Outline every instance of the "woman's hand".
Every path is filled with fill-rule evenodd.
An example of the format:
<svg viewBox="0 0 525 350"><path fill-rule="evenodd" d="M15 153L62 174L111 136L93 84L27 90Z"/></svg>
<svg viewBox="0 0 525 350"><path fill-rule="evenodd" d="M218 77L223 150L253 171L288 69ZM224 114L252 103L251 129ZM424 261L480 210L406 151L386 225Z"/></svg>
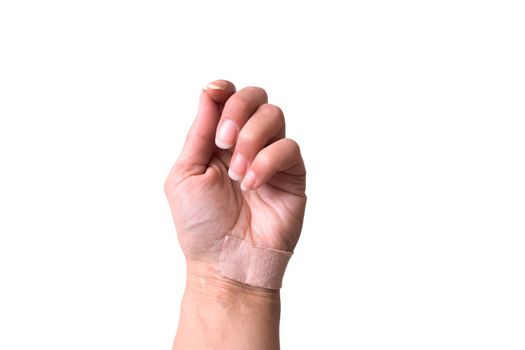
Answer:
<svg viewBox="0 0 525 350"><path fill-rule="evenodd" d="M305 169L298 144L285 136L285 119L280 107L268 104L267 93L259 87L247 87L235 93L235 86L227 81L219 80L210 84L202 91L196 118L189 132L183 149L165 183L165 189L171 208L181 246L189 263L205 262L213 265L217 264L223 239L228 234L244 239L258 246L292 252L299 238L306 203L305 188Z"/></svg>
<svg viewBox="0 0 525 350"><path fill-rule="evenodd" d="M272 279L272 267L281 268L281 278L289 255L298 241L302 225L306 201L305 190L305 168L297 143L285 137L285 123L281 108L268 104L266 92L262 88L248 87L236 92L233 84L222 79L209 84L201 94L197 116L188 134L184 147L165 183L165 191L171 207L179 239L187 261L187 281L174 349L231 349L274 350L279 348L279 322L280 312L279 279ZM243 269L259 272L260 264L265 271L260 275L270 277L269 290L264 283L254 287L238 282L242 279L226 279L219 272L228 237L242 246L230 245L227 257L236 257L227 261L232 270ZM286 257L280 265L283 252ZM278 261L273 266L270 261Z"/></svg>

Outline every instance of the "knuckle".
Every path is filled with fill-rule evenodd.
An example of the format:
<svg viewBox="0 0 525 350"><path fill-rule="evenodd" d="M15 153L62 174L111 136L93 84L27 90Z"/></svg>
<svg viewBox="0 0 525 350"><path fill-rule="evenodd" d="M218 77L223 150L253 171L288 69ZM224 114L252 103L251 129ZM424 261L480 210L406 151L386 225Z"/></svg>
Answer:
<svg viewBox="0 0 525 350"><path fill-rule="evenodd" d="M229 106L233 109L244 111L249 109L250 107L250 100L245 96L239 94L233 95L229 101Z"/></svg>
<svg viewBox="0 0 525 350"><path fill-rule="evenodd" d="M286 138L284 142L285 142L288 148L292 154L297 156L301 154L301 151L300 146L295 140L288 138Z"/></svg>
<svg viewBox="0 0 525 350"><path fill-rule="evenodd" d="M263 88L254 86L249 86L247 87L246 87L242 90L244 91L257 96L266 101L268 100L268 95L266 91Z"/></svg>
<svg viewBox="0 0 525 350"><path fill-rule="evenodd" d="M226 104L227 108L233 110L241 111L243 113L253 112L253 110L257 108L257 106L263 103L267 102L267 95L265 90L261 88L257 87L246 87L236 93L229 98Z"/></svg>
<svg viewBox="0 0 525 350"><path fill-rule="evenodd" d="M284 114L281 108L275 105L266 103L260 106L261 111L266 114L270 115L280 121L284 121Z"/></svg>
<svg viewBox="0 0 525 350"><path fill-rule="evenodd" d="M257 134L253 131L252 130L242 129L239 135L237 143L241 145L241 147L245 147L246 145L250 145L256 142L257 138Z"/></svg>
<svg viewBox="0 0 525 350"><path fill-rule="evenodd" d="M260 152L257 157L257 161L258 165L264 168L267 168L271 166L272 165L272 161L271 158L267 152Z"/></svg>

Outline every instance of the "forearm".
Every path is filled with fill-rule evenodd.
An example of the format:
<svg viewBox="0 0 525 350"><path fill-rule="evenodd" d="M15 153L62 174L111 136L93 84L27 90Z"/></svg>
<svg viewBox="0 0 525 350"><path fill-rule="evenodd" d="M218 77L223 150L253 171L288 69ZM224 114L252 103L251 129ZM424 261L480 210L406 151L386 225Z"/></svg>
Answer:
<svg viewBox="0 0 525 350"><path fill-rule="evenodd" d="M187 279L186 288L181 305L181 310L178 329L173 348L175 350L196 349L221 349L242 350L246 349L257 350L261 349L268 350L279 349L280 294L278 290L271 290L252 287L222 278L216 274L216 269L211 265L204 263L189 262L187 268Z"/></svg>

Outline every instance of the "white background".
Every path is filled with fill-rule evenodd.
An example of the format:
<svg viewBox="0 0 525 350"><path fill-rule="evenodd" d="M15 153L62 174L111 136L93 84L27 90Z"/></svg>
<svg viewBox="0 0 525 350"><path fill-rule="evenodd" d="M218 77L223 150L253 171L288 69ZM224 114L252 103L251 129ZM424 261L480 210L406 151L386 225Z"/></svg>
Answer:
<svg viewBox="0 0 525 350"><path fill-rule="evenodd" d="M179 1L0 1L0 349L170 349L175 332L184 281L184 266L162 185L195 114L199 90L210 80L226 78L241 86L264 86L273 102L286 112L289 136L300 142L308 170L308 205L302 239L289 266L282 291L282 349L525 349L525 14L521 1L327 1L319 2Z"/></svg>

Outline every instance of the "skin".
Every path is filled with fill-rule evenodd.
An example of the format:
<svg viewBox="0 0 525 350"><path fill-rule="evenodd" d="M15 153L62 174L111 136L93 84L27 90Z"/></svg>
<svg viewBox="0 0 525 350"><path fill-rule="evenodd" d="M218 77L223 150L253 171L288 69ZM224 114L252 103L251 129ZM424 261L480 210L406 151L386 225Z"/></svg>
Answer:
<svg viewBox="0 0 525 350"><path fill-rule="evenodd" d="M305 187L306 171L298 144L285 136L285 119L281 109L268 103L267 93L259 87L245 87L237 92L233 83L219 79L209 84L201 93L197 115L189 131L182 151L165 182L165 190L172 212L180 244L186 258L187 282L181 306L179 325L173 349L279 349L279 328L280 306L279 291L248 286L222 277L218 273L218 260L222 241L227 234L232 234L259 246L292 252L300 236L306 202Z"/></svg>

